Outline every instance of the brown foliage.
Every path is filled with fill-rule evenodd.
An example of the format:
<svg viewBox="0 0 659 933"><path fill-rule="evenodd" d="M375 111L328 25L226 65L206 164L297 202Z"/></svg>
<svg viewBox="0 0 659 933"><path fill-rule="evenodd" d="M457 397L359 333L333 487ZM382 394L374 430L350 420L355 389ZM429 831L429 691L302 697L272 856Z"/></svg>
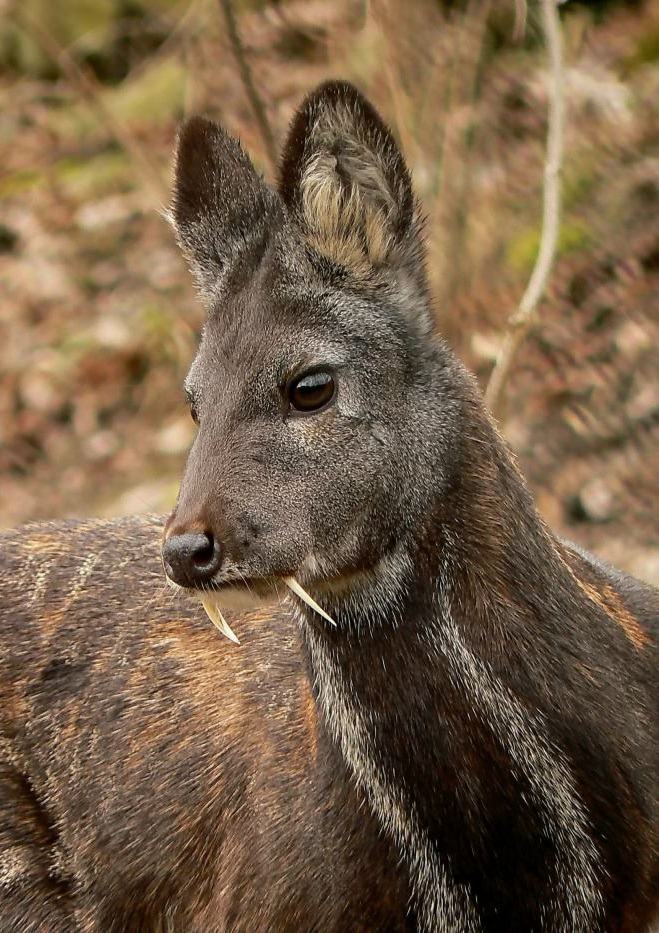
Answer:
<svg viewBox="0 0 659 933"><path fill-rule="evenodd" d="M171 504L190 433L180 383L195 346L201 316L188 277L135 152L145 152L154 170L166 177L177 125L184 112L205 111L222 121L271 174L263 135L241 82L219 5L152 3L131 27L138 36L159 26L163 36L110 78L76 41L66 51L85 74L96 68L92 94L83 94L70 68L34 77L7 61L0 82L4 126L1 139L0 314L0 524L64 515L164 509ZM650 0L633 11L613 3L600 18L577 6L564 10L567 112L564 201L556 268L540 310L542 325L521 349L510 378L507 432L547 518L566 534L639 575L659 581L657 504L659 417L659 137L657 133L659 2ZM386 115L406 150L425 211L439 326L485 384L506 322L521 297L537 249L547 108L545 59L538 22L530 15L524 39L515 38L515 4L457 4L289 0L283 3L237 4L237 18L244 49L273 134L278 140L300 98L320 79L340 75L359 83Z"/></svg>

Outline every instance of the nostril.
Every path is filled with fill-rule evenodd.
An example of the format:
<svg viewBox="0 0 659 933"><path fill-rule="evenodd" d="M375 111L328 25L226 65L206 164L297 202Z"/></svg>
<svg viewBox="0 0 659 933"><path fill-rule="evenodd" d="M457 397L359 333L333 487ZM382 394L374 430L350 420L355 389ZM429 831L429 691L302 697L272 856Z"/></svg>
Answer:
<svg viewBox="0 0 659 933"><path fill-rule="evenodd" d="M214 559L216 551L215 541L213 536L208 533L199 537L206 539L196 547L191 556L191 558L196 567L200 568L208 566Z"/></svg>
<svg viewBox="0 0 659 933"><path fill-rule="evenodd" d="M162 554L164 566L167 574L174 582L186 587L198 587L207 584L221 567L222 561L222 551L218 541L212 534L202 533L185 533L171 536L164 542Z"/></svg>

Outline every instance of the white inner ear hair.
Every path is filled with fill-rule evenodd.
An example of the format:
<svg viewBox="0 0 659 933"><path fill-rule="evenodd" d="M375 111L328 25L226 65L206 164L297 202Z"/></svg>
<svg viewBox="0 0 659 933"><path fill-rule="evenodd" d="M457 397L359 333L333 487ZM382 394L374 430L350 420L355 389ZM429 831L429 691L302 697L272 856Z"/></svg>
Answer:
<svg viewBox="0 0 659 933"><path fill-rule="evenodd" d="M346 107L319 118L312 132L311 145L316 150L307 163L301 179L301 206L309 245L336 262L347 267L356 275L366 275L371 268L384 264L390 258L394 243L393 233L398 207L385 171L385 150L379 151L361 140L356 134L355 118Z"/></svg>

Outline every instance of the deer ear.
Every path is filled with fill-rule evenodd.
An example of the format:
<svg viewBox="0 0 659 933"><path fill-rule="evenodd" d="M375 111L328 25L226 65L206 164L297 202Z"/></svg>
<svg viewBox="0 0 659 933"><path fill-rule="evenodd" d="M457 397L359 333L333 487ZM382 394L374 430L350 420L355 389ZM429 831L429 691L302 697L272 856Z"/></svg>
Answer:
<svg viewBox="0 0 659 933"><path fill-rule="evenodd" d="M188 260L203 295L210 300L220 289L230 269L258 249L261 253L272 217L280 210L278 197L257 174L251 161L236 140L226 134L217 124L201 117L194 117L185 123L179 134L176 156L173 201L170 215L181 247Z"/></svg>
<svg viewBox="0 0 659 933"><path fill-rule="evenodd" d="M364 273L379 267L400 265L419 258L419 226L409 173L391 133L370 103L348 82L331 82L320 86L306 99L293 119L283 157L279 192L291 212L296 216L310 245L333 261L354 271Z"/></svg>

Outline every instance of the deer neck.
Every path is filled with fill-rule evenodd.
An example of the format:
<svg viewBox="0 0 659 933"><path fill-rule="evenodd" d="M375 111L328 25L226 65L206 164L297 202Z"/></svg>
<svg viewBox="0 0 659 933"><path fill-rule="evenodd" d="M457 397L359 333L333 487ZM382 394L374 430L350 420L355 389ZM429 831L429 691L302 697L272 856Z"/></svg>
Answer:
<svg viewBox="0 0 659 933"><path fill-rule="evenodd" d="M305 615L302 626L316 698L330 738L386 834L393 840L407 863L420 929L479 930L478 895L452 871L457 857L446 857L443 845L448 833L468 835L487 807L469 773L470 767L488 769L490 761L505 760L504 777L521 776L525 793L532 796L539 821L552 826L555 851L564 853L549 869L558 890L565 891L565 923L571 924L574 910L594 921L597 910L593 864L596 858L572 775L548 736L542 715L529 713L507 675L505 665L532 668L536 660L520 657L520 644L528 646L528 629L520 643L519 628L530 624L567 572L557 545L536 514L530 495L497 434L484 417L471 434L475 449L466 452L465 463L479 463L478 469L465 469L452 489L437 497L422 529L413 539L400 541L360 590L333 602L337 628Z"/></svg>

